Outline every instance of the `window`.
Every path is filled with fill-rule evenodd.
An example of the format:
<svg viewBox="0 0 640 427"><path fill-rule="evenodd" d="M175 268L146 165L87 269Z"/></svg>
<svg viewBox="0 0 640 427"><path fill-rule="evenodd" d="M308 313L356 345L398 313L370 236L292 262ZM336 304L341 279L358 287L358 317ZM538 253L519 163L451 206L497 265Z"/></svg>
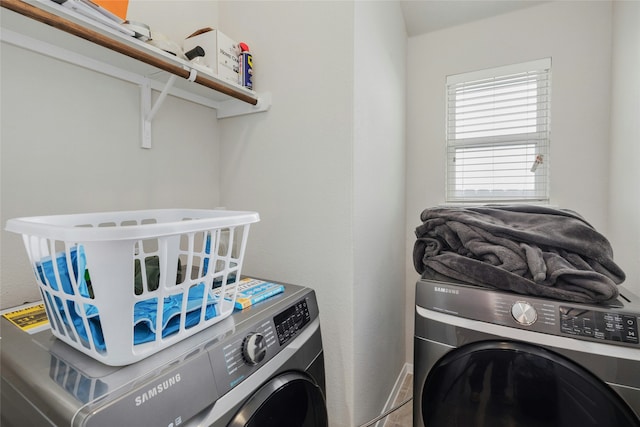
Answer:
<svg viewBox="0 0 640 427"><path fill-rule="evenodd" d="M549 201L549 146L551 58L541 60L447 77L447 155L446 198L448 202Z"/></svg>

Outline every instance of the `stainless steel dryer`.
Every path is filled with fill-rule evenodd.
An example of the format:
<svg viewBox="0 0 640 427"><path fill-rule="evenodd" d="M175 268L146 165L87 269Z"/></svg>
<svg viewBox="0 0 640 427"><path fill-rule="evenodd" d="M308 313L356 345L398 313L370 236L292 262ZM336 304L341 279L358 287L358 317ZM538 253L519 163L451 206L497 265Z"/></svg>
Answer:
<svg viewBox="0 0 640 427"><path fill-rule="evenodd" d="M416 286L416 303L414 349L414 427L473 426L561 427L640 427L640 351L638 324L640 313L639 299L622 288L621 298L609 305L591 305L561 302L457 284L420 280Z"/></svg>
<svg viewBox="0 0 640 427"><path fill-rule="evenodd" d="M232 315L221 322L140 362L124 367L111 367L99 363L52 337L49 329L30 335L2 319L2 359L1 408L2 426L72 426L76 427L121 426L187 427L195 426L326 427L328 423L325 401L325 374L318 307L314 290L286 284L284 293Z"/></svg>

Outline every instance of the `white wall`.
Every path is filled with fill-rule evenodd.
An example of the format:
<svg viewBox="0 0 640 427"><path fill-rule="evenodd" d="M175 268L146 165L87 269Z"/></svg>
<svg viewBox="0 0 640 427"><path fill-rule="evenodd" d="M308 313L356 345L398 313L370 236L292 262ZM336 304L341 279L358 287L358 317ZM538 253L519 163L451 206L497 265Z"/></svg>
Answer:
<svg viewBox="0 0 640 427"><path fill-rule="evenodd" d="M355 272L354 277L354 369L355 413L352 425L361 425L374 417L383 406L405 361L401 349L404 345L404 306L405 162L405 130L406 35L402 15L397 3L389 2L355 2L354 95L354 165L353 214Z"/></svg>
<svg viewBox="0 0 640 427"><path fill-rule="evenodd" d="M628 276L624 285L640 296L640 185L640 170L638 166L640 159L640 74L640 2L626 1L614 2L613 27L613 54L611 120L611 162L610 171L611 175L609 191L610 197L609 225L615 258Z"/></svg>
<svg viewBox="0 0 640 427"><path fill-rule="evenodd" d="M577 2L551 2L519 11L411 38L408 43L407 206L407 307L413 307L415 281L419 276L413 268L411 255L415 238L413 230L419 223L419 214L424 209L444 202L445 134L445 79L448 75L552 56L551 203L578 212L606 236L609 231L609 116L612 14L612 2ZM407 360L412 359L412 312L407 310Z"/></svg>
<svg viewBox="0 0 640 427"><path fill-rule="evenodd" d="M270 112L252 117L227 119L221 122L223 163L222 198L230 207L259 210L262 220L252 231L246 262L246 273L313 287L319 299L327 373L327 397L331 426L353 426L379 415L405 359L396 349L403 347L403 217L404 48L406 36L397 2L221 2L220 20L243 35L253 51L256 89L272 91L274 101Z"/></svg>
<svg viewBox="0 0 640 427"><path fill-rule="evenodd" d="M267 113L221 120L221 190L223 203L230 208L257 210L262 220L251 229L244 268L246 274L308 286L314 289L318 296L326 366L327 396L332 426L351 426L354 404L353 316L354 294L352 209L353 189L353 4L346 2L220 2L220 20L243 36L253 52L256 91L269 90L273 96L273 105Z"/></svg>

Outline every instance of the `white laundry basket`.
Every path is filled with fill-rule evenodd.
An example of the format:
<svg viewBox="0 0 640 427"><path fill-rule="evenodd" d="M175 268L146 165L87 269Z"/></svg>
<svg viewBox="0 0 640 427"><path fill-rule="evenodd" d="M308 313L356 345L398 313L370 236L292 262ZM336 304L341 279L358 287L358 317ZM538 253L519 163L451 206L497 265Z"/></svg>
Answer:
<svg viewBox="0 0 640 427"><path fill-rule="evenodd" d="M21 234L43 298L53 334L61 340L82 352L107 365L120 366L135 362L151 355L226 318L233 310L250 224L259 221L258 213L220 210L197 210L163 209L156 210L95 213L18 218L7 221L6 230Z"/></svg>

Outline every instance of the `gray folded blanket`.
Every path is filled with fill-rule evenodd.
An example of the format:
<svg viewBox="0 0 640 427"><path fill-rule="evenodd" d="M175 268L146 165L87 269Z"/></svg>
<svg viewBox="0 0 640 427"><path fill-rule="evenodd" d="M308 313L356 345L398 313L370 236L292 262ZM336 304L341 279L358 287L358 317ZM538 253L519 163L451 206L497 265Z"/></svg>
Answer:
<svg viewBox="0 0 640 427"><path fill-rule="evenodd" d="M613 260L613 252L609 242L578 214L572 211L529 205L490 205L479 207L455 208L434 208L424 210L421 215L422 224L416 228L416 240L413 253L414 265L423 278L492 287L517 293L576 302L594 303L607 301L618 297L617 284L624 282L625 274Z"/></svg>

